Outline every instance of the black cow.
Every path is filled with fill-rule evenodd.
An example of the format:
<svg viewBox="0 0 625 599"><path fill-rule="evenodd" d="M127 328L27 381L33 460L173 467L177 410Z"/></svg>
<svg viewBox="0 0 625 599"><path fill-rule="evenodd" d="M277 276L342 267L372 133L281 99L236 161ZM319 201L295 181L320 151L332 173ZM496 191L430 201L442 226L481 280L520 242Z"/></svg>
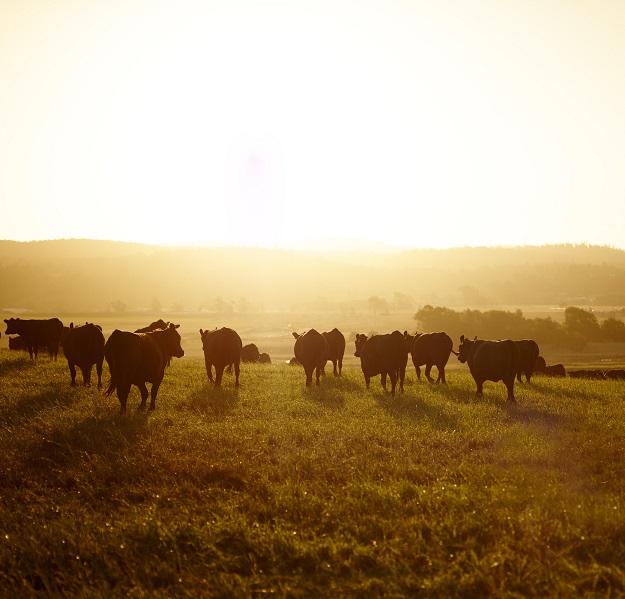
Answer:
<svg viewBox="0 0 625 599"><path fill-rule="evenodd" d="M258 348L255 343L251 343L246 345L241 348L241 361L247 363L255 363L259 361L260 353Z"/></svg>
<svg viewBox="0 0 625 599"><path fill-rule="evenodd" d="M294 350L295 356L300 364L304 367L306 379L306 386L312 386L313 371L316 377L316 385L320 386L320 376L329 357L329 347L326 338L320 333L313 328L303 334L291 333L295 339Z"/></svg>
<svg viewBox="0 0 625 599"><path fill-rule="evenodd" d="M396 330L389 334L374 335L369 338L363 334L357 334L355 342L355 356L361 359L361 368L365 378L367 389L369 386L371 377L380 374L382 387L386 390L386 377L389 376L391 383L391 395L395 395L397 380L401 392L405 391L403 387L408 353L404 336Z"/></svg>
<svg viewBox="0 0 625 599"><path fill-rule="evenodd" d="M436 365L438 372L436 383L442 382L446 385L445 372L445 367L453 350L453 341L445 332L439 332L410 335L407 331L404 331L404 336L406 343L407 350L411 355L418 379L420 379L420 366L425 365L425 375L429 382L433 384L434 380L430 375L432 367Z"/></svg>
<svg viewBox="0 0 625 599"><path fill-rule="evenodd" d="M612 369L605 372L605 378L607 379L618 380L625 380L625 369Z"/></svg>
<svg viewBox="0 0 625 599"><path fill-rule="evenodd" d="M458 358L461 363L467 363L477 386L477 396L483 396L483 382L488 381L503 381L506 386L508 394L507 400L516 403L514 395L514 384L518 369L520 356L517 344L511 340L496 341L476 340L470 340L461 335Z"/></svg>
<svg viewBox="0 0 625 599"><path fill-rule="evenodd" d="M137 329L133 332L137 333L143 333L152 332L156 330L162 330L167 329L168 323L161 319L153 322L149 325L145 327Z"/></svg>
<svg viewBox="0 0 625 599"><path fill-rule="evenodd" d="M221 385L224 370L227 366L234 365L235 375L235 386L239 387L239 380L242 344L240 336L233 330L229 328L223 327L223 328L211 330L199 330L204 353L206 370L209 381L217 386ZM213 381L212 370L213 364L215 367L215 378Z"/></svg>
<svg viewBox="0 0 625 599"><path fill-rule="evenodd" d="M270 355L264 352L259 354L259 363L266 364L270 364L272 363Z"/></svg>
<svg viewBox="0 0 625 599"><path fill-rule="evenodd" d="M336 328L335 328L330 331L322 333L328 344L329 352L328 359L333 363L333 372L335 376L341 376L342 370L342 365L346 344L344 335Z"/></svg>
<svg viewBox="0 0 625 599"><path fill-rule="evenodd" d="M176 329L180 326L169 323L166 329L160 329L145 333L138 333L115 330L107 340L104 349L104 353L111 375L111 380L104 394L109 397L115 390L120 401L122 413L126 411L126 405L131 386L136 385L139 389L142 400L140 408L145 409L148 393L146 383L152 383L150 394L151 398L150 410L155 410L155 401L158 390L163 379L167 362L170 357L184 357L184 351L181 347L181 337Z"/></svg>
<svg viewBox="0 0 625 599"><path fill-rule="evenodd" d="M54 318L46 320L12 318L3 320L7 324L6 334L11 335L19 335L27 347L31 359L38 356L39 347L43 346L47 347L49 354L56 361L63 333L63 324L58 318Z"/></svg>
<svg viewBox="0 0 625 599"><path fill-rule="evenodd" d="M566 371L564 366L560 363L552 365L546 365L540 370L536 373L546 376L557 377L566 377Z"/></svg>
<svg viewBox="0 0 625 599"><path fill-rule="evenodd" d="M100 326L90 323L74 327L72 322L63 340L65 354L70 372L72 386L76 385L76 365L82 372L84 386L90 385L92 368L95 364L98 380L98 389L102 386L102 375L104 356L105 339Z"/></svg>
<svg viewBox="0 0 625 599"><path fill-rule="evenodd" d="M592 379L597 380L603 380L605 377L603 371L598 369L580 369L576 370L570 370L568 374L570 378Z"/></svg>
<svg viewBox="0 0 625 599"><path fill-rule="evenodd" d="M518 382L522 382L521 374L525 374L526 380L529 383L532 376L536 370L536 365L539 354L539 348L537 343L531 339L525 339L523 340L514 341L519 349L519 364L517 374L517 378Z"/></svg>

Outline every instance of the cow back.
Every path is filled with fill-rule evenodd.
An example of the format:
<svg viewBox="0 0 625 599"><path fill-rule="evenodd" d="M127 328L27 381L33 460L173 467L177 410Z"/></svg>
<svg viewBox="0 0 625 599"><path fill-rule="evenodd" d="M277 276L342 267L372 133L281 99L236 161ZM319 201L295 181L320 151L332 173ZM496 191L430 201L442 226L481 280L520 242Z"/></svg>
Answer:
<svg viewBox="0 0 625 599"><path fill-rule="evenodd" d="M310 367L323 367L329 358L329 347L326 338L320 333L314 329L310 330L296 338L294 346L294 353L296 358L305 368Z"/></svg>
<svg viewBox="0 0 625 599"><path fill-rule="evenodd" d="M90 323L74 327L70 327L65 334L63 341L64 352L67 360L75 364L86 364L90 365L102 360L104 353L105 340L100 326Z"/></svg>
<svg viewBox="0 0 625 599"><path fill-rule="evenodd" d="M406 368L408 352L404 335L398 331L393 331L392 333L381 335L374 335L367 339L360 352L361 367L366 376L374 376L378 374L401 370Z"/></svg>
<svg viewBox="0 0 625 599"><path fill-rule="evenodd" d="M234 363L239 363L241 359L242 343L241 339L237 332L230 328L224 327L219 329L208 331L201 331L202 344L205 357L210 363L220 367Z"/></svg>
<svg viewBox="0 0 625 599"><path fill-rule="evenodd" d="M452 339L445 332L435 332L433 333L427 333L416 335L413 341L411 351L413 361L417 364L422 364L445 365L449 359L453 345Z"/></svg>
<svg viewBox="0 0 625 599"><path fill-rule="evenodd" d="M335 328L330 331L322 333L328 344L328 349L329 353L328 358L332 360L342 359L344 355L346 344L345 338L342 332L336 328Z"/></svg>
<svg viewBox="0 0 625 599"><path fill-rule="evenodd" d="M515 342L511 340L504 340L502 341L476 341L470 353L467 361L471 372L484 380L498 381L501 380L505 381L515 377L518 371L519 359L519 349Z"/></svg>

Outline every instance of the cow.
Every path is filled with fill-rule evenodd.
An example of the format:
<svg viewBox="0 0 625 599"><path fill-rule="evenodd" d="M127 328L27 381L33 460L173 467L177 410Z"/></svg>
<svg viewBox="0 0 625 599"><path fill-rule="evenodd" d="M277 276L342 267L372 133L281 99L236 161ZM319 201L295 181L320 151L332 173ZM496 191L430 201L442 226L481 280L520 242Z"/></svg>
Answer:
<svg viewBox="0 0 625 599"><path fill-rule="evenodd" d="M6 334L11 335L19 335L28 349L31 360L38 357L39 347L43 346L47 347L50 356L56 361L63 332L63 324L58 318L54 318L46 320L11 318L3 320L6 324Z"/></svg>
<svg viewBox="0 0 625 599"><path fill-rule="evenodd" d="M325 337L315 329L311 329L301 335L296 332L291 333L295 339L294 354L298 361L304 368L306 379L306 386L312 386L313 371L316 377L316 385L320 386L320 376L329 357L329 348L328 343Z"/></svg>
<svg viewBox="0 0 625 599"><path fill-rule="evenodd" d="M520 358L518 345L513 340L491 341L474 339L470 340L462 335L459 343L458 360L462 363L467 363L477 387L476 395L483 396L483 384L486 380L495 382L503 381L507 389L508 394L507 398L509 402L517 403L514 395L514 385Z"/></svg>
<svg viewBox="0 0 625 599"><path fill-rule="evenodd" d="M329 352L328 359L333 363L333 374L336 376L341 376L342 370L342 365L346 344L344 335L336 328L335 328L330 331L322 333L328 344Z"/></svg>
<svg viewBox="0 0 625 599"><path fill-rule="evenodd" d="M240 336L232 329L223 326L223 328L211 330L199 330L201 340L204 354L206 370L209 381L217 386L221 385L224 370L227 366L234 365L235 377L235 387L239 386L240 365L241 361L242 342ZM213 364L215 367L215 379L213 379L212 370Z"/></svg>
<svg viewBox="0 0 625 599"><path fill-rule="evenodd" d="M241 354L240 358L242 362L249 363L255 363L259 361L260 351L259 353L258 347L253 343L251 343L246 345L241 348Z"/></svg>
<svg viewBox="0 0 625 599"><path fill-rule="evenodd" d="M134 333L145 333L152 332L158 330L165 330L169 324L162 319L153 322L149 325L135 330ZM168 358L167 361L166 366L170 366L171 358Z"/></svg>
<svg viewBox="0 0 625 599"><path fill-rule="evenodd" d="M606 379L617 380L625 380L625 369L612 369L605 372L605 377Z"/></svg>
<svg viewBox="0 0 625 599"><path fill-rule="evenodd" d="M169 357L184 357L184 351L181 346L181 339L177 329L180 325L169 323L166 329L160 329L145 333L137 333L125 331L115 330L105 343L104 353L111 375L111 380L104 394L107 398L116 390L121 406L120 410L123 414L126 410L127 399L132 385L136 385L139 389L142 399L140 409L145 409L148 395L146 383L152 383L150 394L151 398L150 409L154 411L156 395L164 377L165 367Z"/></svg>
<svg viewBox="0 0 625 599"><path fill-rule="evenodd" d="M597 380L603 380L605 377L603 371L596 369L580 369L576 370L570 370L568 374L570 378L592 379Z"/></svg>
<svg viewBox="0 0 625 599"><path fill-rule="evenodd" d="M88 323L74 327L72 322L64 338L64 352L70 372L72 386L76 386L76 365L82 372L84 386L90 386L92 368L95 364L98 381L97 387L101 389L105 340L101 326L86 322Z"/></svg>
<svg viewBox="0 0 625 599"><path fill-rule="evenodd" d="M137 329L133 332L138 333L143 333L152 332L156 330L162 330L167 329L168 323L161 319L153 322L149 325L145 327Z"/></svg>
<svg viewBox="0 0 625 599"><path fill-rule="evenodd" d="M419 380L421 375L420 366L425 364L425 375L429 382L433 384L434 380L430 375L432 367L436 365L438 372L438 376L435 382L446 384L445 373L445 367L453 350L453 341L445 332L439 332L410 335L406 330L404 334L407 350L411 354L416 373Z"/></svg>
<svg viewBox="0 0 625 599"><path fill-rule="evenodd" d="M374 335L369 338L363 334L356 334L355 345L355 356L360 357L362 370L368 390L371 377L380 374L382 387L386 390L386 377L389 376L391 383L391 396L395 395L397 381L399 381L399 389L403 393L403 386L407 362L408 353L405 339L401 332L396 330L389 334Z"/></svg>
<svg viewBox="0 0 625 599"><path fill-rule="evenodd" d="M270 355L264 352L259 354L259 363L266 364L270 364L272 363Z"/></svg>
<svg viewBox="0 0 625 599"><path fill-rule="evenodd" d="M518 382L522 382L521 374L525 374L526 380L529 383L536 369L536 364L539 354L539 348L537 343L531 339L525 339L521 340L515 341L519 350L519 364L517 374L517 378Z"/></svg>
<svg viewBox="0 0 625 599"><path fill-rule="evenodd" d="M558 377L566 377L566 371L564 366L560 363L556 364L543 366L545 367L536 374L540 374L545 376Z"/></svg>

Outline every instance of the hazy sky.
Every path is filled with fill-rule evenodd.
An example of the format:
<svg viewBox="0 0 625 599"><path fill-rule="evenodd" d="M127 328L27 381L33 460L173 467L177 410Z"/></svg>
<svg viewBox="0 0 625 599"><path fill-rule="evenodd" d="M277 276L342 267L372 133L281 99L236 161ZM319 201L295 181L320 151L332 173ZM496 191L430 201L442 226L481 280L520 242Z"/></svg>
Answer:
<svg viewBox="0 0 625 599"><path fill-rule="evenodd" d="M213 241L232 244L289 244L297 240L346 238L420 247L570 243L625 245L625 0L324 0L271 2L228 0L0 0L0 239L28 240L79 237L163 243Z"/></svg>

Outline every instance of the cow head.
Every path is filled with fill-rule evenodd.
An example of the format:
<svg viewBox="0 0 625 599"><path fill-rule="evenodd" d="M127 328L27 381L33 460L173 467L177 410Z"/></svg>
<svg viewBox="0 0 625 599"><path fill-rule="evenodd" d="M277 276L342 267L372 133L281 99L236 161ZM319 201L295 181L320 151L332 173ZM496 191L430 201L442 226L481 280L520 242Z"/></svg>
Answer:
<svg viewBox="0 0 625 599"><path fill-rule="evenodd" d="M415 335L411 335L406 331L404 331L404 338L406 342L406 347L408 352L411 352L414 342L418 335L417 332Z"/></svg>
<svg viewBox="0 0 625 599"><path fill-rule="evenodd" d="M355 347L355 354L354 352L355 357L360 357L362 349L368 339L367 335L363 334L356 334Z"/></svg>
<svg viewBox="0 0 625 599"><path fill-rule="evenodd" d="M169 323L167 327L164 331L166 334L166 350L170 356L179 358L184 356L184 351L181 346L181 339L180 335L176 329L180 326L172 323Z"/></svg>
<svg viewBox="0 0 625 599"><path fill-rule="evenodd" d="M472 340L470 340L463 335L461 335L460 340L459 350L457 354L458 359L461 363L465 363L469 357L469 353L475 342L477 340L477 336Z"/></svg>
<svg viewBox="0 0 625 599"><path fill-rule="evenodd" d="M19 326L20 318L11 318L9 319L3 319L7 327L5 333L10 335L13 334L19 334Z"/></svg>

